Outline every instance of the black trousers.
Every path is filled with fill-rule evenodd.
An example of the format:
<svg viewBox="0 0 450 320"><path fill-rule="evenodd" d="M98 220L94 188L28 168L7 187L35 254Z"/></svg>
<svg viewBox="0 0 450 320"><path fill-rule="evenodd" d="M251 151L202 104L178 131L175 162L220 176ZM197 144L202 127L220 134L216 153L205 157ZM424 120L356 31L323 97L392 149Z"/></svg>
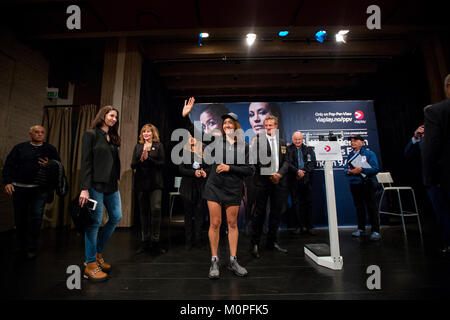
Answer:
<svg viewBox="0 0 450 320"><path fill-rule="evenodd" d="M252 245L259 245L262 234L267 211L267 204L270 199L269 223L267 238L267 245L269 246L276 242L277 242L277 236L282 214L287 210L287 201L288 189L279 185L270 184L265 186L256 186L256 209L252 221L252 237L251 241Z"/></svg>
<svg viewBox="0 0 450 320"><path fill-rule="evenodd" d="M290 190L292 199L292 206L294 210L299 228L312 229L312 184L310 183L295 182L295 185L291 186Z"/></svg>
<svg viewBox="0 0 450 320"><path fill-rule="evenodd" d="M187 244L193 244L193 242L200 246L201 243L201 237L204 220L204 210L206 205L204 200L200 199L196 202L194 202L182 196L181 199L182 199L185 215L185 238Z"/></svg>
<svg viewBox="0 0 450 320"><path fill-rule="evenodd" d="M256 208L256 200L257 196L256 191L256 187L253 181L251 181L253 177L249 177L251 178L245 180L246 193L245 214L245 225L247 226L250 221L251 221L253 216L254 216Z"/></svg>
<svg viewBox="0 0 450 320"><path fill-rule="evenodd" d="M158 242L160 237L161 213L161 206L162 190L160 189L150 191L138 191L138 197L140 217L140 240L143 242L149 242L150 240L154 242Z"/></svg>
<svg viewBox="0 0 450 320"><path fill-rule="evenodd" d="M33 251L37 249L38 238L39 238L45 204L49 195L49 191L47 189L39 187L27 188L14 186L15 190L13 194L13 202L15 222L19 247L24 250Z"/></svg>
<svg viewBox="0 0 450 320"><path fill-rule="evenodd" d="M380 228L380 218L377 210L375 198L375 185L373 181L368 180L360 184L350 184L350 188L352 195L357 214L358 224L358 230L365 230L366 226L366 208L368 214L371 225L371 232L379 232Z"/></svg>

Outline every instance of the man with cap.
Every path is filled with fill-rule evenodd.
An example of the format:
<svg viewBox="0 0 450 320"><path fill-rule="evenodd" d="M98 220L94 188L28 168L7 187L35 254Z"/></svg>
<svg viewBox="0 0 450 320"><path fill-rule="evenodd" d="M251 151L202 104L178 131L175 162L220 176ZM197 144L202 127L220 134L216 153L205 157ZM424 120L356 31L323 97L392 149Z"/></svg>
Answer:
<svg viewBox="0 0 450 320"><path fill-rule="evenodd" d="M377 241L381 239L380 232L380 219L375 200L375 177L379 170L376 154L364 146L364 138L359 135L354 135L350 137L352 152L349 154L347 163L345 166L344 171L349 180L350 188L357 213L358 226L358 230L352 233L352 237L360 237L365 234L366 224L366 207L371 225L371 231L370 240Z"/></svg>

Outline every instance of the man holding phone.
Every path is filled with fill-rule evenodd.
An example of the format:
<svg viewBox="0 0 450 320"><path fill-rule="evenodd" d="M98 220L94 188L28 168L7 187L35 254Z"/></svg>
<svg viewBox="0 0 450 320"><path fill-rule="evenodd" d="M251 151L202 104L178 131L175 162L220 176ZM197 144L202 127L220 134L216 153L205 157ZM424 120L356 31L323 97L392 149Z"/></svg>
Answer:
<svg viewBox="0 0 450 320"><path fill-rule="evenodd" d="M36 125L30 128L29 133L31 141L24 142L16 145L8 155L3 168L3 177L5 185L5 191L8 195L12 196L19 248L21 252L26 253L29 259L33 259L36 257L37 243L40 232L42 220L45 204L49 196L49 189L45 186L40 185L38 177L38 173L46 168L50 159L61 161L58 153L55 147L45 142L46 132L42 126Z"/></svg>

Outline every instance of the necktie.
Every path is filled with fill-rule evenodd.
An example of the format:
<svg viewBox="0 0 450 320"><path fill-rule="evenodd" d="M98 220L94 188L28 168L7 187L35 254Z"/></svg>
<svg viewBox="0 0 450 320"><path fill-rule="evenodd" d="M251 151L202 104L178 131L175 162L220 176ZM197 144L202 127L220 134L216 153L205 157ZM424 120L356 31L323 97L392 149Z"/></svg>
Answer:
<svg viewBox="0 0 450 320"><path fill-rule="evenodd" d="M270 140L271 150L271 155L272 160L271 167L273 169L273 173L279 172L278 171L278 150L276 146L276 140L275 138L271 138Z"/></svg>
<svg viewBox="0 0 450 320"><path fill-rule="evenodd" d="M303 156L301 148L299 148L298 151L298 169L300 170L304 168L304 163Z"/></svg>

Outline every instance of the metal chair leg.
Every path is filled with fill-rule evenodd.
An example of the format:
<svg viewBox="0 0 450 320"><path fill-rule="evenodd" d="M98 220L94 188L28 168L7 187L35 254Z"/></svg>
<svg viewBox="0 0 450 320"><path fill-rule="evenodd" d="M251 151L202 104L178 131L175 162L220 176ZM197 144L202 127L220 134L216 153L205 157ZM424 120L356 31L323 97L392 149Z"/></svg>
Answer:
<svg viewBox="0 0 450 320"><path fill-rule="evenodd" d="M169 225L171 224L172 218L173 207L174 203L174 199L175 197L171 195L170 198L170 203L169 218Z"/></svg>
<svg viewBox="0 0 450 320"><path fill-rule="evenodd" d="M418 224L420 235L422 235L422 230L419 216L419 212L417 207L415 194L413 189L411 189L411 190L413 197L415 208L417 214Z"/></svg>
<svg viewBox="0 0 450 320"><path fill-rule="evenodd" d="M404 218L403 209L401 201L400 192L401 191L397 190L398 197L400 209L401 218L402 220L402 224L405 237L406 236L407 236L405 224Z"/></svg>
<svg viewBox="0 0 450 320"><path fill-rule="evenodd" d="M379 202L378 211L379 216L380 214L382 204L382 202L385 192L384 188Z"/></svg>

